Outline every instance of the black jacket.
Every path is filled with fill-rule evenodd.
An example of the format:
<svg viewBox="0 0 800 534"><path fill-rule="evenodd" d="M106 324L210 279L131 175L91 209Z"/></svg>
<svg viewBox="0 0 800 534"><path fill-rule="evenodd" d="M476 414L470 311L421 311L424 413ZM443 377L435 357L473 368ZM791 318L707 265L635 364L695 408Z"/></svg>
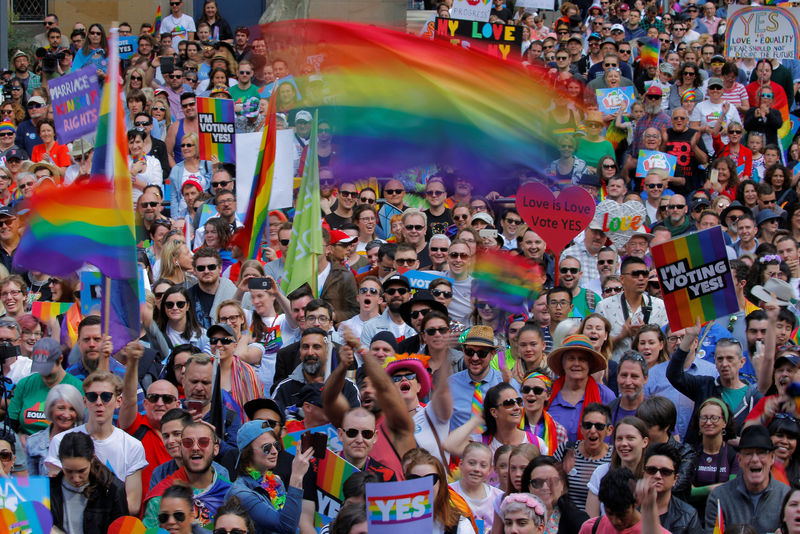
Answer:
<svg viewBox="0 0 800 534"><path fill-rule="evenodd" d="M695 508L683 501L673 496L670 500L669 506L667 512L659 517L661 526L673 534L699 534L701 531L701 525Z"/></svg>
<svg viewBox="0 0 800 534"><path fill-rule="evenodd" d="M564 493L558 500L556 504L561 514L557 534L573 534L579 532L583 523L589 519L588 514L574 505L568 495Z"/></svg>
<svg viewBox="0 0 800 534"><path fill-rule="evenodd" d="M123 482L114 477L111 486L107 488L97 488L89 495L83 519L84 527L84 532L107 532L110 525L113 521L120 517L129 515L125 487ZM60 472L57 476L50 479L50 508L53 519L53 526L64 530L64 500L62 484L64 473Z"/></svg>

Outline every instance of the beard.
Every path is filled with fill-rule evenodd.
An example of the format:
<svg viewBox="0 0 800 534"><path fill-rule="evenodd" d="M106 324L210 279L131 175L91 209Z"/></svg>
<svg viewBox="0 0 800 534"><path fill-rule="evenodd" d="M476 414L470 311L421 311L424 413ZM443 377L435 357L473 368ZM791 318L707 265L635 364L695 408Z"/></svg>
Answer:
<svg viewBox="0 0 800 534"><path fill-rule="evenodd" d="M311 376L318 376L318 375L322 368L322 363L318 360L310 360L302 362L303 371L307 374Z"/></svg>
<svg viewBox="0 0 800 534"><path fill-rule="evenodd" d="M653 103L645 103L645 109L646 113L650 115L654 115L658 114L661 110L662 109L660 100L659 102Z"/></svg>
<svg viewBox="0 0 800 534"><path fill-rule="evenodd" d="M99 365L99 358L97 359L90 359L86 358L83 362L84 367L91 373L97 370L97 369Z"/></svg>

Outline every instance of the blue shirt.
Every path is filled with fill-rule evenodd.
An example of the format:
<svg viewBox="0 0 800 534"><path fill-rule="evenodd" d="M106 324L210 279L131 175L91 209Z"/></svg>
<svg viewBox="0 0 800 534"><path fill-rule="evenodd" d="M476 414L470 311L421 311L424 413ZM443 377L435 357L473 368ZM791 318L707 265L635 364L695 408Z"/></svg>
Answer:
<svg viewBox="0 0 800 534"><path fill-rule="evenodd" d="M565 427L569 441L577 441L577 433L584 402L583 398L574 406L564 400L560 391L552 401L547 411L554 419ZM601 399L601 403L607 405L617 397L613 393L606 385L598 384Z"/></svg>
<svg viewBox="0 0 800 534"><path fill-rule="evenodd" d="M681 438L683 443L694 409L694 402L679 392L671 385L666 376L668 361L656 365L649 370L647 382L644 388L644 397L657 396L662 396L667 398L675 404L677 411L677 420L675 431ZM696 357L685 372L691 375L718 377L718 372L714 364L713 364Z"/></svg>
<svg viewBox="0 0 800 534"><path fill-rule="evenodd" d="M472 416L472 400L474 395L475 389L473 382L468 370L464 370L450 376L448 380L453 401L453 413L450 420L450 429L452 430L461 426L467 422ZM480 389L485 400L486 393L490 388L502 382L502 375L499 371L489 368L489 372L481 381Z"/></svg>

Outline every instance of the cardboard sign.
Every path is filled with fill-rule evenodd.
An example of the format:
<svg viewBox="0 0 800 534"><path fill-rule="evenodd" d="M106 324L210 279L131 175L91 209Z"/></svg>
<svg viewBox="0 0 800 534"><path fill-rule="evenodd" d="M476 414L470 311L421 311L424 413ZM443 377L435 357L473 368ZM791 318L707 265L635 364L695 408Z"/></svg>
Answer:
<svg viewBox="0 0 800 534"><path fill-rule="evenodd" d="M517 191L516 200L516 207L524 222L545 241L550 249L558 256L568 243L589 225L595 213L595 202L589 193L579 186L571 186L563 189L556 198L552 191L541 183L526 183Z"/></svg>
<svg viewBox="0 0 800 534"><path fill-rule="evenodd" d="M451 18L475 21L488 21L492 6L492 0L454 0L450 12Z"/></svg>
<svg viewBox="0 0 800 534"><path fill-rule="evenodd" d="M631 106L635 100L634 87L630 86L628 87L623 87L607 89L596 89L596 94L599 111L606 115L615 115L621 107L624 113L630 112Z"/></svg>
<svg viewBox="0 0 800 534"><path fill-rule="evenodd" d="M498 23L481 22L472 20L461 20L450 18L437 18L435 38L448 40L453 44L482 51L496 57L504 59L519 58L521 54L522 32L521 26L509 25Z"/></svg>
<svg viewBox="0 0 800 534"><path fill-rule="evenodd" d="M100 91L95 66L91 65L49 81L50 94L52 99L53 116L56 128L56 133L60 143L65 144L88 134L94 134L97 126L100 104Z"/></svg>
<svg viewBox="0 0 800 534"><path fill-rule="evenodd" d="M521 8L526 8L526 11L542 9L549 10L554 10L554 4L553 0L517 0L516 7Z"/></svg>
<svg viewBox="0 0 800 534"><path fill-rule="evenodd" d="M300 443L301 435L306 432L317 433L325 433L328 437L328 443L327 448L336 453L340 453L343 448L336 429L330 424L309 429L290 433L284 435L283 440L284 450L295 456Z"/></svg>
<svg viewBox="0 0 800 534"><path fill-rule="evenodd" d="M235 163L236 154L235 145L235 123L234 100L224 99L197 97L199 145L199 159L205 161L210 161L212 156L216 156L220 162Z"/></svg>
<svg viewBox="0 0 800 534"><path fill-rule="evenodd" d="M80 279L81 283L80 296L81 314L84 316L99 312L101 307L101 294L102 276L100 272L96 271L85 271L80 273Z"/></svg>
<svg viewBox="0 0 800 534"><path fill-rule="evenodd" d="M49 534L53 525L52 515L49 509L50 498L49 487L49 478L41 476L34 477L13 477L0 479L0 532L19 532L23 534Z"/></svg>
<svg viewBox="0 0 800 534"><path fill-rule="evenodd" d="M593 222L598 223L617 249L625 245L633 234L644 232L647 212L644 205L640 202L632 201L621 204L612 200L604 200L597 205Z"/></svg>
<svg viewBox="0 0 800 534"><path fill-rule="evenodd" d="M728 9L728 16L725 37L725 53L727 57L740 58L795 59L800 56L800 7L769 6L732 4Z"/></svg>
<svg viewBox="0 0 800 534"><path fill-rule="evenodd" d="M651 253L658 276L670 326L673 332L695 324L699 316L701 323L737 312L739 308L721 226L710 228L651 247Z"/></svg>
<svg viewBox="0 0 800 534"><path fill-rule="evenodd" d="M636 174L637 177L646 177L649 171L655 169L660 169L666 172L668 176L674 176L677 162L677 157L673 155L658 151L644 150L640 150L637 161Z"/></svg>
<svg viewBox="0 0 800 534"><path fill-rule="evenodd" d="M276 142L276 150L272 188L270 192L269 209L292 208L292 203L294 164L296 155L293 130L287 129L277 131ZM254 178L258 155L262 136L261 132L236 134L236 187L237 207L241 210L238 214L241 220L245 220Z"/></svg>
<svg viewBox="0 0 800 534"><path fill-rule="evenodd" d="M119 36L118 39L118 47L120 59L130 59L134 53L137 49L138 45L138 36Z"/></svg>
<svg viewBox="0 0 800 534"><path fill-rule="evenodd" d="M430 283L437 278L444 278L453 283L453 279L445 276L440 271L427 271L409 270L401 274L408 278L410 285L412 289L429 289Z"/></svg>
<svg viewBox="0 0 800 534"><path fill-rule="evenodd" d="M366 490L368 531L384 534L407 534L411 532L433 532L433 477L428 476L421 478L396 482L366 483Z"/></svg>

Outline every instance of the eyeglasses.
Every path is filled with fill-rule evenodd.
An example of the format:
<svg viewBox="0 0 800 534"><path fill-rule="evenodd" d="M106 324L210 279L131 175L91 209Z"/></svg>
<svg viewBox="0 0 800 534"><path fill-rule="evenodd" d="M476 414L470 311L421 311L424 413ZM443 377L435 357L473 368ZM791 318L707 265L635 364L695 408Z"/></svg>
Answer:
<svg viewBox="0 0 800 534"><path fill-rule="evenodd" d="M468 253L451 252L447 255L452 259L457 259L466 260L470 257Z"/></svg>
<svg viewBox="0 0 800 534"><path fill-rule="evenodd" d="M384 192L385 194L394 195L398 195L405 192L405 190L403 189L385 189Z"/></svg>
<svg viewBox="0 0 800 534"><path fill-rule="evenodd" d="M646 270L634 270L627 273L622 273L623 275L632 277L633 278L645 278L649 276L649 272Z"/></svg>
<svg viewBox="0 0 800 534"><path fill-rule="evenodd" d="M425 227L422 225L405 225L405 229L409 231L422 231Z"/></svg>
<svg viewBox="0 0 800 534"><path fill-rule="evenodd" d="M368 293L372 295L377 295L379 294L379 290L375 288L370 287L370 288L366 287L363 287L359 288L359 293L362 294L366 294Z"/></svg>
<svg viewBox="0 0 800 534"><path fill-rule="evenodd" d="M480 359L485 359L495 351L487 350L477 350L470 347L465 347L463 351L466 356L470 358L476 356Z"/></svg>
<svg viewBox="0 0 800 534"><path fill-rule="evenodd" d="M114 392L86 392L85 396L88 402L92 403L96 403L99 397L104 405L110 402L114 396Z"/></svg>
<svg viewBox="0 0 800 534"><path fill-rule="evenodd" d="M429 190L431 191L426 191L426 195L429 196L440 196L445 194L445 191L441 190Z"/></svg>
<svg viewBox="0 0 800 534"><path fill-rule="evenodd" d="M274 447L277 452L279 449L279 443L276 439L276 441L263 444L261 448L263 453L266 455L269 455Z"/></svg>
<svg viewBox="0 0 800 534"><path fill-rule="evenodd" d="M520 397L516 397L518 398L511 398L503 400L500 404L504 407L507 408L511 408L515 406L522 406L524 402L522 398Z"/></svg>
<svg viewBox="0 0 800 534"><path fill-rule="evenodd" d="M160 524L163 524L169 521L170 517L174 517L176 522L181 523L186 520L187 516L184 512L180 511L176 511L172 513L166 512L162 512L157 515L157 518Z"/></svg>
<svg viewBox="0 0 800 534"><path fill-rule="evenodd" d="M560 267L558 271L562 274L577 274L580 270L579 268L569 267Z"/></svg>
<svg viewBox="0 0 800 534"><path fill-rule="evenodd" d="M412 258L395 258L395 262L399 265L403 265L410 266L414 264L417 260L418 259Z"/></svg>
<svg viewBox="0 0 800 534"><path fill-rule="evenodd" d="M410 313L410 317L413 319L417 319L421 316L423 317L428 314L431 310L430 308L425 308L427 309L415 310Z"/></svg>
<svg viewBox="0 0 800 534"><path fill-rule="evenodd" d="M196 447L202 449L206 449L211 445L212 438L208 437L202 437L195 439L187 437L181 439L181 444L183 448L188 449L192 449Z"/></svg>
<svg viewBox="0 0 800 534"><path fill-rule="evenodd" d="M165 301L165 307L168 309L172 309L176 307L179 309L183 309L186 305L188 301L182 300L184 301Z"/></svg>
<svg viewBox="0 0 800 534"><path fill-rule="evenodd" d="M385 289L385 293L391 296L396 295L394 294L401 295L401 296L407 294L409 291L409 289L404 287L393 287L395 288L391 288Z"/></svg>
<svg viewBox="0 0 800 534"><path fill-rule="evenodd" d="M704 415L699 417L699 421L700 423L704 423L710 421L714 423L718 423L722 418L723 417L718 415L714 415L708 416Z"/></svg>
<svg viewBox="0 0 800 534"><path fill-rule="evenodd" d="M309 315L305 317L306 323L315 324L313 323L323 324L327 324L331 320L329 316L323 315Z"/></svg>
<svg viewBox="0 0 800 534"><path fill-rule="evenodd" d="M145 397L150 403L155 404L160 400L165 404L170 404L175 403L177 399L174 395L168 394L158 394L152 393L154 394L149 394Z"/></svg>
<svg viewBox="0 0 800 534"><path fill-rule="evenodd" d="M221 338L213 338L209 340L209 344L210 346L214 346L218 344L222 344L223 346L227 346L233 343L234 343L234 339L228 337L225 337Z"/></svg>
<svg viewBox="0 0 800 534"><path fill-rule="evenodd" d="M662 189L664 188L664 184L662 183L651 183L649 184L645 184L648 189Z"/></svg>
<svg viewBox="0 0 800 534"><path fill-rule="evenodd" d="M597 431L602 431L606 429L609 425L605 423L601 423L585 421L581 423L582 430L590 430L593 426Z"/></svg>
<svg viewBox="0 0 800 534"><path fill-rule="evenodd" d="M447 334L450 331L449 327L441 327L437 328L431 327L424 330L425 334L429 336L433 336L438 333L438 334L443 335Z"/></svg>
<svg viewBox="0 0 800 534"><path fill-rule="evenodd" d="M404 380L410 381L418 379L416 373L408 373L406 374L393 375L391 378L394 383L399 383L403 381Z"/></svg>
<svg viewBox="0 0 800 534"><path fill-rule="evenodd" d="M667 209L684 209L686 206L686 204L671 204L667 206Z"/></svg>
<svg viewBox="0 0 800 534"><path fill-rule="evenodd" d="M207 270L211 272L212 271L216 271L218 266L217 264L210 264L208 265L197 265L194 269L198 272L204 272Z"/></svg>
<svg viewBox="0 0 800 534"><path fill-rule="evenodd" d="M405 479L408 480L412 480L426 477L430 476L433 477L433 485L436 485L440 480L440 476L436 473L431 473L426 475L410 474L406 475Z"/></svg>
<svg viewBox="0 0 800 534"><path fill-rule="evenodd" d="M452 291L440 290L433 290L432 292L433 296L438 297L442 297L442 296L447 299L452 298L453 294L453 292Z"/></svg>
<svg viewBox="0 0 800 534"><path fill-rule="evenodd" d="M363 438L367 440L371 439L375 435L375 431L366 429L343 429L344 434L349 438L352 439L356 438L360 433Z"/></svg>
<svg viewBox="0 0 800 534"><path fill-rule="evenodd" d="M645 466L644 471L647 475L652 476L659 474L663 477L667 477L671 476L675 474L675 470L673 469L661 467L661 468L654 466Z"/></svg>
<svg viewBox="0 0 800 534"><path fill-rule="evenodd" d="M774 95L771 93L762 93L761 96L761 98L773 98Z"/></svg>

